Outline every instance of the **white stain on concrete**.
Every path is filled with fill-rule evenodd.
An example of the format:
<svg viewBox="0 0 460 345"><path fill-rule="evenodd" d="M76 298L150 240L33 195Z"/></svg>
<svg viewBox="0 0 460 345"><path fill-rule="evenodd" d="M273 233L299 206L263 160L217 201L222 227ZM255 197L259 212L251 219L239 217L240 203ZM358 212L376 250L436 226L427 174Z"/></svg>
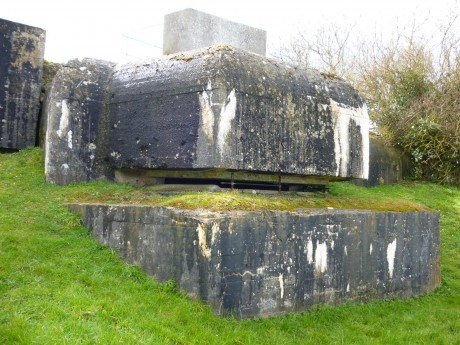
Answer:
<svg viewBox="0 0 460 345"><path fill-rule="evenodd" d="M313 260L313 244L311 239L310 239L307 244L307 260L309 264L312 264Z"/></svg>
<svg viewBox="0 0 460 345"><path fill-rule="evenodd" d="M65 163L61 165L62 174L63 172L65 176L66 174L67 176L67 174L69 171L69 165Z"/></svg>
<svg viewBox="0 0 460 345"><path fill-rule="evenodd" d="M365 103L361 109L360 107L360 116L358 117L359 121L358 123L361 129L363 157L363 167L362 178L367 179L369 174L369 127L370 125L367 106Z"/></svg>
<svg viewBox="0 0 460 345"><path fill-rule="evenodd" d="M348 292L350 292L350 285L348 282L346 290Z"/></svg>
<svg viewBox="0 0 460 345"><path fill-rule="evenodd" d="M369 254L372 255L373 250L373 246L371 242L369 250Z"/></svg>
<svg viewBox="0 0 460 345"><path fill-rule="evenodd" d="M367 178L369 170L369 120L367 108L365 104L361 108L347 107L331 99L330 107L333 120L334 138L336 166L336 176L347 177L347 173L350 155L350 149L349 126L352 119L360 129L360 132L362 140L362 155L363 159L362 164L363 168L361 172L361 178Z"/></svg>
<svg viewBox="0 0 460 345"><path fill-rule="evenodd" d="M206 226L207 225L199 223L196 230L197 231L199 244L202 255L208 259L210 259L211 255L211 249L207 247L206 232Z"/></svg>
<svg viewBox="0 0 460 345"><path fill-rule="evenodd" d="M220 154L223 155L227 136L231 129L231 121L235 118L236 114L236 107L237 103L236 98L235 89L233 89L228 96L226 104L222 106L221 111L218 131L217 142Z"/></svg>
<svg viewBox="0 0 460 345"><path fill-rule="evenodd" d="M220 232L220 227L219 223L215 223L212 225L211 232L212 235L211 240L211 244L212 246L215 242L217 238L217 236Z"/></svg>
<svg viewBox="0 0 460 345"><path fill-rule="evenodd" d="M327 245L324 241L324 243L319 243L321 242L317 241L315 255L315 267L318 272L323 273L326 271L327 267L327 258L328 260L327 253Z"/></svg>
<svg viewBox="0 0 460 345"><path fill-rule="evenodd" d="M46 138L44 148L45 146L45 158L44 156L45 162L45 177L47 177L49 173L53 170L53 165L50 164L50 154L51 156L50 147L50 142L51 138L50 137L52 132L51 131L51 126L50 122L51 116L47 116L46 130Z"/></svg>
<svg viewBox="0 0 460 345"><path fill-rule="evenodd" d="M393 277L394 269L394 263L395 259L396 251L397 240L395 238L394 241L388 244L387 249L387 261L388 265L389 277L391 278Z"/></svg>
<svg viewBox="0 0 460 345"><path fill-rule="evenodd" d="M212 108L211 99L212 95L212 91L208 93L208 91L204 91L199 94L200 111L201 123L202 123L201 127L203 130L206 140L210 143L212 142L214 134L214 114ZM210 84L207 85L210 86Z"/></svg>
<svg viewBox="0 0 460 345"><path fill-rule="evenodd" d="M280 273L278 278L280 287L280 298L283 299L284 297L284 284L283 275L284 274Z"/></svg>
<svg viewBox="0 0 460 345"><path fill-rule="evenodd" d="M121 158L121 154L118 152L114 151L110 153L110 156L117 160Z"/></svg>
<svg viewBox="0 0 460 345"><path fill-rule="evenodd" d="M67 138L68 144L69 149L72 149L73 148L72 139L72 130L69 130L67 134Z"/></svg>
<svg viewBox="0 0 460 345"><path fill-rule="evenodd" d="M62 139L65 134L66 130L68 129L69 123L69 116L70 114L69 109L67 104L67 100L62 100L62 102L56 104L59 104L61 108L61 114L59 128L57 132L58 137Z"/></svg>
<svg viewBox="0 0 460 345"><path fill-rule="evenodd" d="M262 275L268 270L268 266L261 266L257 268L257 273L258 275Z"/></svg>

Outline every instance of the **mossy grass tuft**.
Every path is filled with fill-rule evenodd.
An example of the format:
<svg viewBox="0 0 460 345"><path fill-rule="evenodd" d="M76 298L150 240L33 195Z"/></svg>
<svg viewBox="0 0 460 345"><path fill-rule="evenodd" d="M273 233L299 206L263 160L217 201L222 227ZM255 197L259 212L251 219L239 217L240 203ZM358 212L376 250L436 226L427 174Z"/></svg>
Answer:
<svg viewBox="0 0 460 345"><path fill-rule="evenodd" d="M103 182L77 184L61 187L44 183L42 151L38 149L29 149L16 153L0 154L0 344L318 344L459 344L460 302L460 188L416 182L366 189L346 183L333 183L330 193L306 198L294 195L270 197L237 193L191 193L166 197L129 186ZM208 208L218 210L293 209L309 207L334 207L406 210L432 209L441 211L442 286L431 294L417 298L349 304L333 307L324 307L301 313L266 319L237 320L216 317L204 303L191 300L178 291L173 281L163 284L147 276L136 267L123 263L116 252L96 242L75 215L71 214L62 204L75 201L86 202L137 203L188 208Z"/></svg>

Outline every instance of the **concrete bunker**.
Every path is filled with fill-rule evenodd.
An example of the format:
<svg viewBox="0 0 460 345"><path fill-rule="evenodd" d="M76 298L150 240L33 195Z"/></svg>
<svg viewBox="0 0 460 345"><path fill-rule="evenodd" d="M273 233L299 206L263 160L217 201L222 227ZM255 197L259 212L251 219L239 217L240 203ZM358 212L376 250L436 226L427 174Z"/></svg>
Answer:
<svg viewBox="0 0 460 345"><path fill-rule="evenodd" d="M130 181L134 176L143 181L161 182L164 178L187 179L206 179L260 183L303 185L327 184L329 180L367 178L369 149L368 116L364 101L349 84L337 79L330 79L313 70L300 70L270 59L225 45L176 54L145 62L116 65L94 60L73 61L58 73L53 82L47 108L46 175L47 181L59 184L113 177L119 181ZM98 163L107 167L104 171L91 168ZM88 108L88 99L99 107ZM82 129L90 125L94 135Z"/></svg>
<svg viewBox="0 0 460 345"><path fill-rule="evenodd" d="M334 180L367 179L369 174L369 126L366 106L363 100L348 83L312 70L304 70L225 44L173 54L152 60L118 65L108 62L89 59L71 61L57 73L47 99L47 134L45 153L45 175L48 182L59 184L104 179L141 184L159 184L172 180L218 181L231 186L245 183L291 189L325 184ZM98 240L118 250L127 261L141 266L150 274L161 280L175 279L181 289L193 297L206 300L217 314L242 317L274 315L307 309L314 305L354 300L418 295L433 290L440 282L439 257L439 214L432 212L393 212L306 210L291 212L236 212L218 213L143 206L69 205L72 211L80 214Z"/></svg>

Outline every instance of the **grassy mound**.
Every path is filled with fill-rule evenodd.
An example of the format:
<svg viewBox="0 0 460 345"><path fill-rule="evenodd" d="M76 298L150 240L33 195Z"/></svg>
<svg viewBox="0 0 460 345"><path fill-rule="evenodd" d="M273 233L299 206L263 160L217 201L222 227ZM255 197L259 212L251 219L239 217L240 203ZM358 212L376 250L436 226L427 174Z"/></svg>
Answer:
<svg viewBox="0 0 460 345"><path fill-rule="evenodd" d="M241 194L237 192L217 193L189 193L170 197L160 196L143 189L103 182L79 184L62 187L44 184L43 159L40 149L31 149L12 154L0 154L0 343L11 344L295 344L367 344L371 343L394 344L460 344L460 189L424 183L409 183L368 189L342 183L333 184L329 194L305 198L294 195L285 197ZM293 210L297 208L323 207L389 210L399 211L432 209L441 210L442 286L435 293L419 298L325 307L307 312L264 320L256 319L238 321L215 317L205 304L192 301L176 290L173 283L161 284L144 274L138 269L122 262L117 253L95 242L77 218L61 205L66 202L107 202L117 204L137 203L188 208L209 208L215 210L253 210L272 209Z"/></svg>

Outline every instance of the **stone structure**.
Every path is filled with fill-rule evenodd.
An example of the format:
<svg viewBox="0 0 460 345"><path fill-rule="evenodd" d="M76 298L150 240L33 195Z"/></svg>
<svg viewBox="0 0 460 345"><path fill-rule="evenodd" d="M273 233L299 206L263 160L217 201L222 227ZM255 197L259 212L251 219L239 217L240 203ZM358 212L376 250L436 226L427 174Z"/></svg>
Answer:
<svg viewBox="0 0 460 345"><path fill-rule="evenodd" d="M238 48L262 55L266 54L266 31L230 21L205 13L192 9L186 9L165 16L163 44L163 50L164 54L169 54L198 49L220 44L228 44Z"/></svg>
<svg viewBox="0 0 460 345"><path fill-rule="evenodd" d="M119 65L97 60L74 60L61 69L54 79L46 103L47 122L45 156L46 180L53 183L61 184L105 178L142 184L161 183L168 179L186 179L242 181L296 185L325 184L330 180L367 179L369 172L369 125L366 104L349 84L315 71L298 69L260 55L265 53L265 33L191 10L168 15L165 21L165 52L174 52L222 42L211 47L173 54L149 61ZM409 213L354 211L300 210L296 212L234 212L220 213L188 211L158 207L91 205L69 205L73 212L80 213L86 226L90 227L98 240L118 250L127 262L139 265L148 273L163 281L174 279L182 290L209 303L217 314L241 317L265 316L307 309L314 305L347 301L418 295L432 290L439 285L439 214L431 212ZM183 25L194 23L193 30Z"/></svg>
<svg viewBox="0 0 460 345"><path fill-rule="evenodd" d="M47 130L45 146L45 174L48 181L60 184L67 184L73 182L112 178L113 173L109 166L107 154L109 150L109 123L108 104L109 96L108 83L111 77L114 64L97 60L86 59L71 61L59 70L52 83L45 106L47 117Z"/></svg>
<svg viewBox="0 0 460 345"><path fill-rule="evenodd" d="M176 55L154 61L147 65L131 64L119 66L114 75L111 88L112 95L110 112L112 124L111 137L112 161L115 168L177 169L218 169L258 173L367 178L368 134L368 118L364 102L350 85L339 80L329 79L312 70L296 70L279 62L227 46Z"/></svg>
<svg viewBox="0 0 460 345"><path fill-rule="evenodd" d="M200 177L227 178L233 173L241 174L241 179L270 182L284 178L294 178L300 184L326 183L331 179L368 178L368 119L366 107L362 99L350 85L340 80L328 78L315 71L296 69L274 60L228 46L217 46L206 49L171 55L147 62L118 65L110 72L110 64L96 61L91 61L91 76L81 72L88 68L87 61L73 63L72 67L55 77L46 111L48 116L47 157L59 155L55 161L47 158L47 180L59 184L91 180L100 175L74 173L73 169L86 166L90 157L84 149L93 145L94 138L86 135L88 126L84 121L76 121L72 130L71 146L62 128L67 126L69 119L77 119L85 112L80 101L89 99L109 109L110 128L100 130L109 132L110 148L99 156L103 162L110 158L111 165L122 175L124 169L149 169L154 177L163 178L168 176L190 178L197 170ZM91 117L99 117L100 111L91 110ZM93 87L107 92L91 92ZM55 85L68 85L67 90Z"/></svg>
<svg viewBox="0 0 460 345"><path fill-rule="evenodd" d="M440 285L439 214L432 212L381 212L334 210L315 210L290 212L236 212L216 213L201 211L187 211L156 207L93 205L69 205L72 211L81 214L84 223L99 241L118 250L126 261L141 266L146 272L163 281L174 279L180 288L194 298L200 298L208 302L216 314L225 315L232 314L238 317L266 316L307 309L315 305L386 298L415 296L431 291Z"/></svg>
<svg viewBox="0 0 460 345"><path fill-rule="evenodd" d="M384 184L393 184L401 181L410 174L410 158L398 149L387 145L378 137L374 136L370 136L369 145L369 175L367 180L362 179L353 181L354 184L369 187Z"/></svg>
<svg viewBox="0 0 460 345"><path fill-rule="evenodd" d="M1 19L0 20L0 140L0 149L20 149L37 144L37 128L39 121L40 98L45 42L45 30Z"/></svg>

